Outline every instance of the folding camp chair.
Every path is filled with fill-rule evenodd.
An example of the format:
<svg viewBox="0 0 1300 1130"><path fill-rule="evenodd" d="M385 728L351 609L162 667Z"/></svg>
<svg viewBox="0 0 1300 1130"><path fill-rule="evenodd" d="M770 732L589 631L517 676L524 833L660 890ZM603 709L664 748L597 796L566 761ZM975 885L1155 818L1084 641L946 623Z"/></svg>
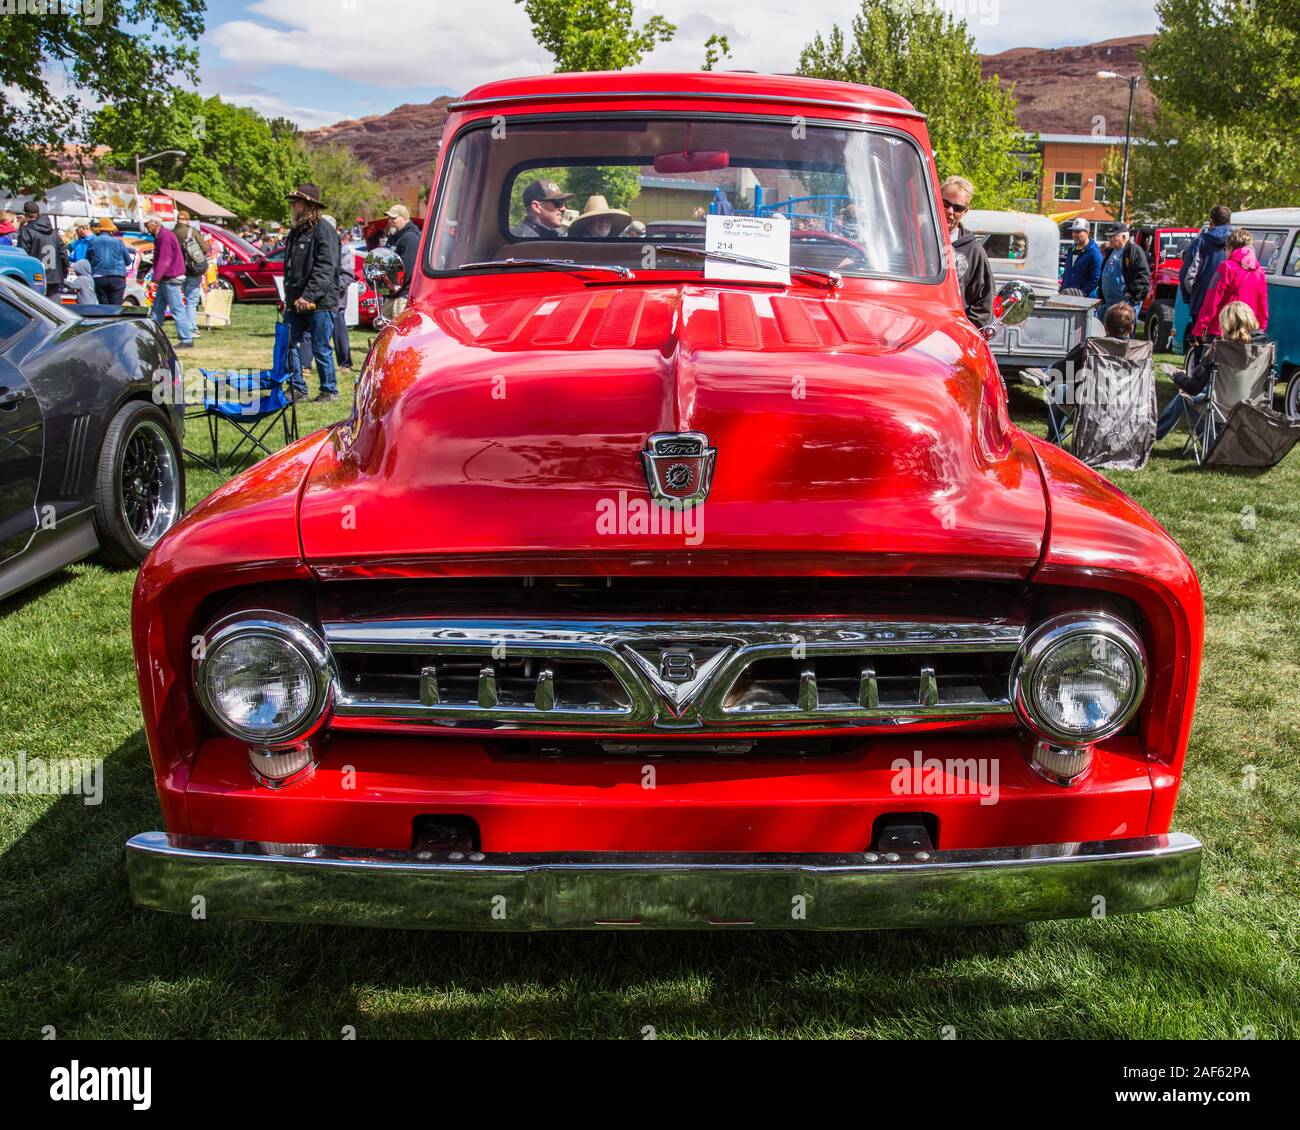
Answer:
<svg viewBox="0 0 1300 1130"><path fill-rule="evenodd" d="M1072 433L1069 440L1071 453L1092 467L1140 470L1146 463L1154 444L1156 425L1156 397L1153 342L1095 336L1087 340L1080 378L1076 386Z"/></svg>
<svg viewBox="0 0 1300 1130"><path fill-rule="evenodd" d="M219 474L224 474L220 451L221 423L229 425L241 436L226 457L229 473L236 473L262 456L273 453L266 440L279 425L285 446L298 438L296 403L288 388L290 377L288 365L288 330L284 323L277 323L272 369L257 372L233 370L212 372L200 369L204 384L202 407L186 414L187 419L205 419L210 446L210 456L186 448L187 455Z"/></svg>
<svg viewBox="0 0 1300 1130"><path fill-rule="evenodd" d="M1198 465L1202 464L1215 444L1232 410L1238 403L1247 402L1263 407L1271 407L1276 350L1273 342L1234 342L1218 340L1213 343L1213 368L1209 382L1203 393L1195 394L1180 391L1183 419L1189 433L1184 452L1190 448ZM1184 369L1190 379L1200 357L1199 351L1193 349L1185 356Z"/></svg>
<svg viewBox="0 0 1300 1130"><path fill-rule="evenodd" d="M1079 367L1074 371L1030 370L1028 379L1041 387L1050 422L1052 440L1092 466L1139 469L1145 464L1155 437L1155 386L1151 343L1104 337L1088 338Z"/></svg>

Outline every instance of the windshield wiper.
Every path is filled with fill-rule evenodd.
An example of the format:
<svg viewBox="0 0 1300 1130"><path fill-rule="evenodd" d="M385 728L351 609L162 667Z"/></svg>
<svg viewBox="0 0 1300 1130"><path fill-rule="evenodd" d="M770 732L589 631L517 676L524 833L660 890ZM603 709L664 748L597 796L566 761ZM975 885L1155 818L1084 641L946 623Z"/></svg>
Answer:
<svg viewBox="0 0 1300 1130"><path fill-rule="evenodd" d="M712 259L733 264L778 270L784 269L786 265L770 261L737 254L732 252L708 251L690 247L662 246L655 245L655 254L665 253L703 260ZM836 271L790 264L788 268L792 275L799 275L814 278L824 282L830 290L842 286L843 276Z"/></svg>
<svg viewBox="0 0 1300 1130"><path fill-rule="evenodd" d="M601 271L613 273L624 279L636 277L630 269L621 265L580 263L572 260L566 260L545 258L539 259L515 258L473 262L459 264L456 270L488 268L517 268L524 269L533 268L571 273L582 271Z"/></svg>

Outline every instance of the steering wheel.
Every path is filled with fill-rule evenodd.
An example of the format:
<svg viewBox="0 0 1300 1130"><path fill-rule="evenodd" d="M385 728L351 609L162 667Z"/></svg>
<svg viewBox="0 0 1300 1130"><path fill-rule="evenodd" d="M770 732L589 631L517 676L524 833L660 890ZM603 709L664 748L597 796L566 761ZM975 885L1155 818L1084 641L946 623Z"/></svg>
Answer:
<svg viewBox="0 0 1300 1130"><path fill-rule="evenodd" d="M838 245L852 261L844 265L855 267L864 267L868 265L867 251L861 244L847 236L815 229L790 231L791 243L819 241Z"/></svg>

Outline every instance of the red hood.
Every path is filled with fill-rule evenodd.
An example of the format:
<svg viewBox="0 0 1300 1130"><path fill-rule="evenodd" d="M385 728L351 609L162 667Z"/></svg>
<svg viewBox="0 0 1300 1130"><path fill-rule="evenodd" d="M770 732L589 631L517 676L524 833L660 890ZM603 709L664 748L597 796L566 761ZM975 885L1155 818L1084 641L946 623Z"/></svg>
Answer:
<svg viewBox="0 0 1300 1130"><path fill-rule="evenodd" d="M1039 556L1046 522L1042 483L1026 439L1008 423L1000 384L978 336L941 310L929 321L897 298L838 294L812 298L714 286L676 285L570 289L415 307L378 339L353 426L336 429L312 468L301 501L301 534L305 556L315 566L388 563L398 568L469 555L535 554L539 572L555 572L561 554L653 556L689 547L696 566L711 555L854 555L865 572L950 573L1024 577ZM718 452L712 490L694 526L650 533L637 523L652 509L640 454L650 432L703 431Z"/></svg>

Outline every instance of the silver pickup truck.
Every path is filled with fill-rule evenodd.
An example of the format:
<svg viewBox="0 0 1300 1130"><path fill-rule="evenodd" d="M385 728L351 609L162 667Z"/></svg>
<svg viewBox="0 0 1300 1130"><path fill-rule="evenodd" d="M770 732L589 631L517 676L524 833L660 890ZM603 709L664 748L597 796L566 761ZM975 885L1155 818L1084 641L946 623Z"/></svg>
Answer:
<svg viewBox="0 0 1300 1130"><path fill-rule="evenodd" d="M970 210L962 224L969 231L984 237L984 245L997 286L1014 279L1032 286L1036 299L1032 315L1015 326L1000 324L988 342L1003 375L1011 378L1024 368L1051 366L1087 337L1095 298L1060 295L1058 272L1060 236L1057 224L1047 216L1018 212Z"/></svg>

